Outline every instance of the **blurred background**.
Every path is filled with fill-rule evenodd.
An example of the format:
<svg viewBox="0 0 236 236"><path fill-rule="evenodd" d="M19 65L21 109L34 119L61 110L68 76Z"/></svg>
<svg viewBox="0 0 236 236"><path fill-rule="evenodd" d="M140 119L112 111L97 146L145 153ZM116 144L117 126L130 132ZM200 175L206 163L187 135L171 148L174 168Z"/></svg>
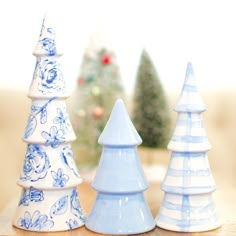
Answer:
<svg viewBox="0 0 236 236"><path fill-rule="evenodd" d="M164 98L161 100L168 115L165 116L169 123L166 127L167 140L171 137L171 133L174 128L177 114L173 110L183 85L188 60L193 63L199 91L206 105L207 109L203 116L204 125L212 147L208 154L213 175L219 188L235 187L236 180L235 175L236 162L235 158L236 146L234 135L236 128L236 69L236 38L235 27L236 18L234 1L222 0L193 1L191 0L167 1L143 0L136 1L94 0L78 1L74 0L66 1L51 1L9 0L0 2L0 27L1 31L0 46L1 75L0 80L0 161L0 187L6 191L1 191L0 208L4 207L5 201L21 190L15 185L22 166L27 145L21 140L30 110L31 101L27 97L27 92L33 75L36 59L32 54L37 41L45 11L53 20L56 28L57 42L64 50L64 55L60 58L63 71L71 97L67 101L68 109L76 134L80 133L79 128L86 113L90 114L97 129L93 137L95 141L108 117L113 103L96 104L97 98L105 89L101 77L107 80L116 78L116 82L110 84L110 91L114 96L114 100L117 96L124 98L128 111L132 119L138 115L134 114L137 89L137 80L141 68L144 49L149 62L147 76L153 75L158 84L154 86ZM149 145L140 147L139 152L147 177L151 181L161 181L166 170L171 152L165 149L166 144L161 146ZM100 155L95 152L95 160L88 161L86 142L83 150L78 150L80 139L73 144L74 154L80 171L85 180L91 180L96 168ZM84 98L89 94L90 89L92 93L89 101ZM110 99L103 97L105 101ZM88 113L86 109L93 112ZM98 148L98 153L102 150Z"/></svg>

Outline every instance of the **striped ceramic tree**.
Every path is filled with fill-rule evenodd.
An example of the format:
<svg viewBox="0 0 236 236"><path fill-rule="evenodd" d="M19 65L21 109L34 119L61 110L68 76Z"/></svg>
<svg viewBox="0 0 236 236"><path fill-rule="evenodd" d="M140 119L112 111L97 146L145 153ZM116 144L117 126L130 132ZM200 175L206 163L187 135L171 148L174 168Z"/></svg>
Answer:
<svg viewBox="0 0 236 236"><path fill-rule="evenodd" d="M191 232L211 230L220 226L219 220L217 216L215 206L212 198L212 194L216 189L206 153L211 147L208 141L203 125L201 114L205 110L205 106L197 90L191 62L187 67L186 76L181 95L175 108L175 111L178 112L178 116L173 136L169 143L168 147L172 152L171 158L167 172L161 187L165 194L161 207L156 219L157 225L162 228L175 231L186 232Z"/></svg>
<svg viewBox="0 0 236 236"><path fill-rule="evenodd" d="M65 100L68 96L65 87L65 83L58 58L62 55L55 42L55 31L50 21L45 17L43 23L39 39L35 49L34 54L37 58L33 79L30 87L28 95L32 102L31 111L28 120L23 139L28 144L25 158L21 174L18 183L22 189L22 193L13 224L22 229L34 231L55 231L66 230L79 227L83 225L85 220L76 189L77 185L82 181L75 164L70 144L76 138L73 131L66 108Z"/></svg>

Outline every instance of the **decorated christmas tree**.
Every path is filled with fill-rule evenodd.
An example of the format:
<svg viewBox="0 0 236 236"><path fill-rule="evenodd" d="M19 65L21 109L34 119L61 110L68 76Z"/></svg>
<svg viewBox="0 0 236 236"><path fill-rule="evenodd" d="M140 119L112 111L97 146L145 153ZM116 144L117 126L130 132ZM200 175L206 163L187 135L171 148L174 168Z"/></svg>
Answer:
<svg viewBox="0 0 236 236"><path fill-rule="evenodd" d="M37 58L34 74L28 95L32 102L31 109L23 138L28 145L21 174L18 183L22 189L22 193L13 224L22 229L33 231L58 231L72 229L84 225L85 219L78 196L77 187L82 181L75 164L70 143L76 139L67 113L65 100L68 96L65 86L65 81L60 67L59 58L62 54L55 40L55 29L50 21L45 16L42 26L41 32L34 53Z"/></svg>
<svg viewBox="0 0 236 236"><path fill-rule="evenodd" d="M149 231L155 227L155 222L145 200L143 192L148 188L148 185L143 172L137 151L137 147L142 141L131 121L126 110L122 100L118 99L113 109L110 117L98 141L103 146L103 150L96 175L92 185L94 189L98 192L95 202L86 222L86 227L91 230L99 233L110 234L134 234Z"/></svg>
<svg viewBox="0 0 236 236"><path fill-rule="evenodd" d="M187 68L185 81L183 87L182 92L175 109L178 114L175 130L168 146L172 153L168 169L161 187L165 194L161 207L156 219L157 226L169 230L184 232L195 232L211 230L220 226L220 222L216 213L216 209L212 198L212 194L216 189L213 177L210 168L206 152L211 148L203 126L201 114L205 110L205 106L197 90L196 84L191 63L189 63Z"/></svg>
<svg viewBox="0 0 236 236"><path fill-rule="evenodd" d="M82 165L82 162L88 164L97 164L101 151L101 147L97 144L97 140L105 126L107 120L112 109L112 107L116 99L123 96L123 90L122 83L114 52L103 47L99 48L98 47L94 48L92 47L87 49L84 55L80 69L74 102L74 111L73 124L76 132L77 140L74 145L80 157L84 157L86 159L79 158L78 162Z"/></svg>
<svg viewBox="0 0 236 236"><path fill-rule="evenodd" d="M146 50L142 51L140 62L137 73L133 102L134 106L133 111L133 118L134 124L143 141L142 145L148 147L158 148L162 148L166 147L170 132L170 114L164 90L160 81L159 77L151 60Z"/></svg>

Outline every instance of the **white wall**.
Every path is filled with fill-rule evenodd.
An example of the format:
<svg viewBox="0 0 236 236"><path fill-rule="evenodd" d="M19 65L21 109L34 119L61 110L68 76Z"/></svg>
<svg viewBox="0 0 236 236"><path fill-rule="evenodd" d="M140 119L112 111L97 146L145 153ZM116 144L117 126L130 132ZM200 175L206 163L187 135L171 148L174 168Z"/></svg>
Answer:
<svg viewBox="0 0 236 236"><path fill-rule="evenodd" d="M65 53L63 57L64 73L67 79L69 88L73 90L78 73L82 55L92 33L97 31L97 36L100 28L106 28L108 39L101 33L100 40L112 46L117 55L124 83L128 91L132 91L141 49L145 46L149 52L161 77L163 83L167 90L180 90L184 77L186 64L190 59L193 63L201 89L215 89L227 87L235 87L236 83L236 30L235 2L227 0L201 0L197 1L189 0L167 0L163 1L155 0L126 1L104 0L64 0L42 0L38 1L28 0L9 0L0 2L0 28L1 32L0 43L0 61L1 65L0 88L13 87L22 88L27 90L33 74L35 59L32 55L40 30L43 17L46 10L55 19L58 25L58 39L64 43Z"/></svg>

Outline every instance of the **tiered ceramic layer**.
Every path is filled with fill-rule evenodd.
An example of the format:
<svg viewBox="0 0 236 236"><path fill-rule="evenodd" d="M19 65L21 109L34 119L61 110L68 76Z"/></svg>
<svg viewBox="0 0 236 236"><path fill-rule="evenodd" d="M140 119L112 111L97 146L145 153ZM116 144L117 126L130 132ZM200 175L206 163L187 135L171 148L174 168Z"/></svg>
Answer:
<svg viewBox="0 0 236 236"><path fill-rule="evenodd" d="M176 125L173 135L167 147L172 151L172 153L167 172L161 187L165 194L160 210L156 218L157 226L169 230L184 232L194 232L210 230L220 226L220 222L216 212L215 206L212 197L212 193L216 189L214 180L210 168L206 152L211 148L203 126L201 114L205 109L203 102L197 91L196 82L193 75L192 65L188 64L185 80L181 95L175 109L178 113Z"/></svg>
<svg viewBox="0 0 236 236"><path fill-rule="evenodd" d="M172 152L172 153L168 169L164 180L161 186L163 191L168 192L179 194L199 194L212 192L216 189L214 180L212 176L208 160L206 153L202 152L195 153L191 152Z"/></svg>
<svg viewBox="0 0 236 236"><path fill-rule="evenodd" d="M37 58L35 70L28 96L32 99L32 106L23 138L28 144L23 166L18 183L22 188L22 194L13 223L16 227L32 231L57 231L66 230L83 226L85 219L80 203L77 192L76 187L82 180L77 170L70 144L68 144L76 138L71 125L66 108L65 100L68 96L65 89L65 84L58 59L61 54L56 46L54 29L46 17L43 22L41 33L34 54Z"/></svg>
<svg viewBox="0 0 236 236"><path fill-rule="evenodd" d="M183 195L168 193L166 193L160 210L157 219L157 225L162 228L175 231L186 232L198 232L210 230L214 229L220 226L220 222L216 212L216 208L211 194Z"/></svg>

